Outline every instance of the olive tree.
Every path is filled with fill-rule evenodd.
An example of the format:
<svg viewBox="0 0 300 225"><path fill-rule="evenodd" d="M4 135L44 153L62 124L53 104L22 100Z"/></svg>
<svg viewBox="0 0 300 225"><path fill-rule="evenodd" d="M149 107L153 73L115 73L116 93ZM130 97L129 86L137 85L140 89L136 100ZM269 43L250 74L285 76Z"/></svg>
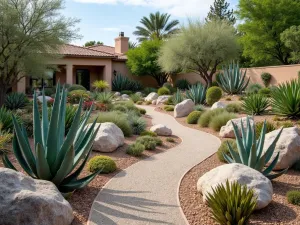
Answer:
<svg viewBox="0 0 300 225"><path fill-rule="evenodd" d="M213 76L216 72L217 68L221 63L232 60L238 57L239 51L237 40L233 26L224 21L212 21L205 23L198 21L189 21L189 23L181 28L181 32L175 35L165 42L160 51L160 55L158 61L164 71L174 71L181 70L189 72L190 71L197 73L202 77L208 86L211 86Z"/></svg>
<svg viewBox="0 0 300 225"><path fill-rule="evenodd" d="M60 13L63 8L63 0L1 0L0 3L0 107L3 105L7 91L21 79L26 76L36 76L34 77L44 76L46 69L49 68L49 62L53 59L58 57L59 48L61 44L66 43L78 37L77 30L74 26L79 20L71 18L67 18Z"/></svg>

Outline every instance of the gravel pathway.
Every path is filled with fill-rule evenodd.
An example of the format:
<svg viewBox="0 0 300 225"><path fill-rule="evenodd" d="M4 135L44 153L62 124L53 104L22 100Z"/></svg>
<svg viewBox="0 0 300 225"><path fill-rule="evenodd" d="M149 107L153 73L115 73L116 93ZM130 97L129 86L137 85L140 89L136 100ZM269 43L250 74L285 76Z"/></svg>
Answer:
<svg viewBox="0 0 300 225"><path fill-rule="evenodd" d="M144 160L140 161L121 172L111 179L99 193L94 202L89 217L88 225L128 225L165 224L181 225L188 224L181 210L178 198L178 190L181 179L187 171L217 151L221 141L216 137L200 131L186 127L180 124L171 116L155 111L153 107L147 106L138 106L145 108L147 112L153 119L153 124L163 124L172 129L174 135L179 136L182 140L181 144L166 152L152 156Z"/></svg>

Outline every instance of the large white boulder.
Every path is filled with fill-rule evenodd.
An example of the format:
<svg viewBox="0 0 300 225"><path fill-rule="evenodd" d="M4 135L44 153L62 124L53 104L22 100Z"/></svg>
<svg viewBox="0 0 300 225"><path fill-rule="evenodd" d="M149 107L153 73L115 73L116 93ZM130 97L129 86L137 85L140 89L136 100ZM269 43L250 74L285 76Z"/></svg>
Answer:
<svg viewBox="0 0 300 225"><path fill-rule="evenodd" d="M153 126L150 128L151 131L156 133L157 135L162 136L168 136L172 135L172 130L166 126L162 124L158 124Z"/></svg>
<svg viewBox="0 0 300 225"><path fill-rule="evenodd" d="M211 110L219 108L225 108L226 106L226 104L222 102L218 101L219 102L215 102L211 107Z"/></svg>
<svg viewBox="0 0 300 225"><path fill-rule="evenodd" d="M300 159L300 130L296 127L291 127L289 128L284 128L278 141L277 142L274 152L268 164L266 165L268 165L272 162L279 152L279 157L276 165L273 170L279 170L284 169L290 167L296 162ZM271 144L277 135L280 130L281 129L278 129L266 134L265 138L264 149L264 153L267 149Z"/></svg>
<svg viewBox="0 0 300 225"><path fill-rule="evenodd" d="M42 103L43 101L43 96L39 96L37 97L38 101ZM46 103L47 102L50 100L51 100L53 99L49 96L45 96Z"/></svg>
<svg viewBox="0 0 300 225"><path fill-rule="evenodd" d="M158 105L163 103L167 101L170 96L171 95L162 95L158 97L156 101L156 105Z"/></svg>
<svg viewBox="0 0 300 225"><path fill-rule="evenodd" d="M241 118L233 119L228 121L225 126L222 126L219 133L220 137L227 138L235 138L234 131L233 127L232 122L238 126L240 137L241 135L241 133L242 125L246 131L247 123L247 117L243 117ZM249 117L251 127L254 123L253 117ZM242 120L242 124L241 126L241 122Z"/></svg>
<svg viewBox="0 0 300 225"><path fill-rule="evenodd" d="M152 101L157 99L159 97L157 93L155 92L153 92L149 94L148 95L145 99L145 101L151 101L152 103Z"/></svg>
<svg viewBox="0 0 300 225"><path fill-rule="evenodd" d="M116 149L124 144L124 135L121 129L113 123L109 122L105 122L107 123L96 123L95 130L100 124L100 128L94 140L93 148L91 148L95 151L106 152L112 152L116 150ZM91 127L91 123L86 126Z"/></svg>
<svg viewBox="0 0 300 225"><path fill-rule="evenodd" d="M5 168L0 168L0 224L3 225L58 225L70 225L74 217L72 209L69 203L64 198L53 183L45 180L34 179L19 172Z"/></svg>
<svg viewBox="0 0 300 225"><path fill-rule="evenodd" d="M273 189L271 181L262 174L262 173L242 164L234 163L226 164L215 168L206 173L198 180L197 185L197 189L203 196L203 201L206 202L206 196L208 193L212 193L212 188L215 188L219 183L225 184L227 179L230 183L236 181L242 185L247 185L248 189L253 189L257 198L257 202L256 209L261 209L265 207L272 201Z"/></svg>
<svg viewBox="0 0 300 225"><path fill-rule="evenodd" d="M177 118L184 117L186 116L194 110L194 106L195 106L194 102L190 99L187 99L183 101L175 106L174 111L174 117Z"/></svg>

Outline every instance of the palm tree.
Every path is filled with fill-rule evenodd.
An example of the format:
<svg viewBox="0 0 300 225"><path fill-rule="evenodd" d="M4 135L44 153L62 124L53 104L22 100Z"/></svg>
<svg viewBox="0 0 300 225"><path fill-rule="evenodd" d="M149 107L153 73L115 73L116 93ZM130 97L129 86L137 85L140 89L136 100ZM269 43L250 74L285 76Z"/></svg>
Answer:
<svg viewBox="0 0 300 225"><path fill-rule="evenodd" d="M134 35L139 36L138 39L141 42L145 40L154 39L158 38L159 40L166 38L171 34L177 31L178 31L177 25L179 24L179 20L173 20L169 22L168 22L170 18L171 15L170 15L166 13L160 14L160 12L156 12L155 14L151 13L147 19L147 17L143 17L140 22L143 26L137 26L136 28L137 30L133 32Z"/></svg>
<svg viewBox="0 0 300 225"><path fill-rule="evenodd" d="M138 47L137 42L135 42L129 41L128 45L129 43L129 49L133 49L137 47L137 45Z"/></svg>

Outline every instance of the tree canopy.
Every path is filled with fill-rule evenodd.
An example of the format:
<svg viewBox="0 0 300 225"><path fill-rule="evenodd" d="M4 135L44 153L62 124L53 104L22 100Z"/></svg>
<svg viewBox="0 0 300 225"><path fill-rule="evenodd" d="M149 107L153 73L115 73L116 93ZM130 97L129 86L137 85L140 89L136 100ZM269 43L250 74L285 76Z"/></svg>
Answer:
<svg viewBox="0 0 300 225"><path fill-rule="evenodd" d="M167 73L163 72L157 61L158 57L159 50L162 44L161 40L155 39L157 40L152 40L144 41L137 47L129 50L127 53L127 65L131 72L133 74L137 76L150 76L154 77L160 87L161 86L167 81L169 74L170 73Z"/></svg>
<svg viewBox="0 0 300 225"><path fill-rule="evenodd" d="M66 43L79 36L76 35L78 31L73 27L79 20L64 17L66 16L60 14L63 4L63 0L1 0L0 3L0 106L3 104L7 90L19 81L23 77L28 75L39 76L43 76L48 66L49 61L57 56L56 54L61 44Z"/></svg>
<svg viewBox="0 0 300 225"><path fill-rule="evenodd" d="M213 21L205 23L198 21L189 21L188 25L182 27L181 31L178 35L174 36L164 43L161 49L158 61L165 72L179 70L188 71L192 71L200 75L204 80L208 86L211 86L213 74L216 72L218 66L223 62L232 60L238 57L239 51L237 40L233 26L224 21Z"/></svg>
<svg viewBox="0 0 300 225"><path fill-rule="evenodd" d="M85 43L84 46L85 47L87 47L97 45L103 45L103 42L99 41L95 42L97 41L89 41Z"/></svg>
<svg viewBox="0 0 300 225"><path fill-rule="evenodd" d="M170 19L170 14L164 13L162 14L159 12L154 13L150 13L149 17L143 17L140 22L142 26L138 26L136 27L136 31L133 32L134 35L138 36L138 40L141 42L145 40L150 40L157 39L161 40L178 31L178 27L179 21L177 20L173 20L169 21Z"/></svg>
<svg viewBox="0 0 300 225"><path fill-rule="evenodd" d="M290 64L290 56L291 50L284 45L280 38L280 34L285 30L293 25L300 25L300 1L290 0L240 0L237 9L238 18L243 22L237 27L241 35L240 42L243 47L243 55L250 58L254 62L258 63L263 61L265 65L274 62L285 64Z"/></svg>
<svg viewBox="0 0 300 225"><path fill-rule="evenodd" d="M300 26L292 26L281 33L281 40L287 48L291 49L291 56L290 60L296 63L299 63L300 61Z"/></svg>
<svg viewBox="0 0 300 225"><path fill-rule="evenodd" d="M229 8L230 4L224 0L214 0L214 4L210 6L210 10L207 17L206 18L206 22L214 20L222 20L227 21L232 24L235 24L236 20L235 16L234 15L233 9L230 10Z"/></svg>

